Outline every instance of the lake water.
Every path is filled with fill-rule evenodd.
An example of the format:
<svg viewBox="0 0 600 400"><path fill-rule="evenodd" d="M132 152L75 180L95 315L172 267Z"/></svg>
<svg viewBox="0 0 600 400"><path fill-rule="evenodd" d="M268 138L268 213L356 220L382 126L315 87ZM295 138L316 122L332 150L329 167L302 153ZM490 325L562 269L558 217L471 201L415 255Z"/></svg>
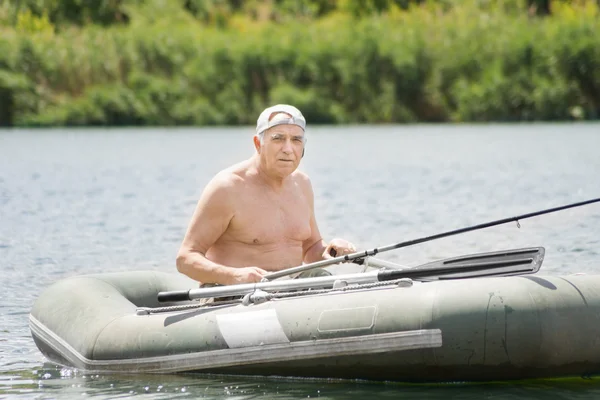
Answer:
<svg viewBox="0 0 600 400"><path fill-rule="evenodd" d="M276 399L317 397L336 399L428 397L427 398L495 399L548 398L590 399L600 397L599 380L587 379L487 384L452 383L433 385L192 375L129 376L91 375L47 363L32 341L28 326L28 312L40 292L57 279L88 273L145 269L175 272L174 257L203 186L218 170L252 155L252 127L209 129L149 129L0 131L0 371L0 397L46 398L91 396L101 398L134 397L153 398ZM316 215L324 237L343 237L366 249L570 203L600 197L600 124L538 124L534 125L450 125L319 127L309 129L306 155L300 167L311 176L315 193ZM597 273L600 266L600 204L592 204L522 221L471 232L381 254L381 258L409 265L473 252L542 245L547 249L542 271L547 274Z"/></svg>

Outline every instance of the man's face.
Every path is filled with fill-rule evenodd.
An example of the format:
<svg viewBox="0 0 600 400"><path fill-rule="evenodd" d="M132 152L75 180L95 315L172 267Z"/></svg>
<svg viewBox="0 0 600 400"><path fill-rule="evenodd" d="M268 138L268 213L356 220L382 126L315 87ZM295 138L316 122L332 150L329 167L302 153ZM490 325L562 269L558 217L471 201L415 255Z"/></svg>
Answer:
<svg viewBox="0 0 600 400"><path fill-rule="evenodd" d="M304 147L304 131L298 125L277 125L264 132L263 143L261 147L261 159L265 164L268 170L280 176L286 176L292 173L298 166L301 160Z"/></svg>

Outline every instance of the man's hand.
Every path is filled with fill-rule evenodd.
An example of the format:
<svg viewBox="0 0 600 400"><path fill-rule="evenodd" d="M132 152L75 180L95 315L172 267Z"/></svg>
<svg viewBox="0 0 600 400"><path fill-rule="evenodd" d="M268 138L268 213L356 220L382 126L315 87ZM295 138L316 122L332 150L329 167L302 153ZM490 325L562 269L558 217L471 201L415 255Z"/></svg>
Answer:
<svg viewBox="0 0 600 400"><path fill-rule="evenodd" d="M243 268L231 268L232 272L230 278L225 284L228 285L246 283L251 283L260 282L262 279L268 272L260 268L256 267L245 267Z"/></svg>
<svg viewBox="0 0 600 400"><path fill-rule="evenodd" d="M328 259L339 256L356 252L355 246L351 243L343 239L336 238L332 240L327 246L323 254L323 259Z"/></svg>

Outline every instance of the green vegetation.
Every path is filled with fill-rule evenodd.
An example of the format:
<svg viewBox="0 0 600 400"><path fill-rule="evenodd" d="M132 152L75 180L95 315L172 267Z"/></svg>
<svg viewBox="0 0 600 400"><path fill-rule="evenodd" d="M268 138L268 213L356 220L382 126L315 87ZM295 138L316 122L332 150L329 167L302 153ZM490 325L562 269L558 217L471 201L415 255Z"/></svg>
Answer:
<svg viewBox="0 0 600 400"><path fill-rule="evenodd" d="M597 1L455 0L422 1L398 0L279 0L264 1L218 0L27 0L17 1L0 0L0 126L145 125L196 125L251 124L265 106L279 101L297 105L312 123L385 123L463 121L514 121L592 119L600 118L600 8Z"/></svg>

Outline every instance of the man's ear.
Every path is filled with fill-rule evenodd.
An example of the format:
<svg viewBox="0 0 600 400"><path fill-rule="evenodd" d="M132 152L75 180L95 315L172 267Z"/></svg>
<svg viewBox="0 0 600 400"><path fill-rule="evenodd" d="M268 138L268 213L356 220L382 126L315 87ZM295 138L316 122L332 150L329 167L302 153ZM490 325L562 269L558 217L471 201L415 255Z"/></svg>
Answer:
<svg viewBox="0 0 600 400"><path fill-rule="evenodd" d="M260 154L260 150L261 146L260 139L256 134L253 138L254 145L256 150L258 154Z"/></svg>

